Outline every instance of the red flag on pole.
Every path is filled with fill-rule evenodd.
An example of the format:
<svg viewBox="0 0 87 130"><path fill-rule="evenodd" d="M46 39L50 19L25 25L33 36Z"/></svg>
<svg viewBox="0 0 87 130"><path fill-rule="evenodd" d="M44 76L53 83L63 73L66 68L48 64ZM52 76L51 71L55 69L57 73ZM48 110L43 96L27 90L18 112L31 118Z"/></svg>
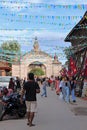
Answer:
<svg viewBox="0 0 87 130"><path fill-rule="evenodd" d="M72 57L70 57L70 67L69 65L70 70L68 71L69 75L73 76L74 75L78 72L77 71L76 63Z"/></svg>

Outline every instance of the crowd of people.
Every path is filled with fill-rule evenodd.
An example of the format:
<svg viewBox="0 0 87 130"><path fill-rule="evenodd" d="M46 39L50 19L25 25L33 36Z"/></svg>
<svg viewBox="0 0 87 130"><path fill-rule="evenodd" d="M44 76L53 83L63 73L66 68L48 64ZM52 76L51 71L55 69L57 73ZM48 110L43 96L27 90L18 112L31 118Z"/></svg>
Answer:
<svg viewBox="0 0 87 130"><path fill-rule="evenodd" d="M76 86L76 81L75 77L71 76L73 77L62 76L64 77L57 77L51 76L50 78L46 77L44 78L40 78L38 81L36 78L37 83L39 80L39 85L41 81L41 86L40 84L42 92L41 97L47 97L47 87L50 87L52 91L55 90L56 94L60 96L58 97L62 96L61 97L64 101L68 103L72 100L74 102L76 102L75 90Z"/></svg>
<svg viewBox="0 0 87 130"><path fill-rule="evenodd" d="M60 76L56 77L58 76L54 77L53 74L50 78L46 77L44 78L40 78L37 80L36 78L37 83L39 80L39 83L41 87L42 93L41 92L41 97L47 97L47 87L50 87L52 91L55 90L56 94L60 96L58 97L61 97L65 102L69 103L70 101L75 102L76 102L75 90L76 86L76 81L75 77L71 76L73 77L62 76L64 77L58 77Z"/></svg>
<svg viewBox="0 0 87 130"><path fill-rule="evenodd" d="M56 95L57 95L62 98L65 102L69 103L72 99L73 102L76 102L75 90L76 86L76 82L75 77L69 77L65 76L61 77L56 77L58 76L54 77L53 74L50 78L46 77L43 78L35 77L33 73L30 73L29 72L27 80L25 77L23 80L20 80L17 76L15 81L12 77L9 82L8 89L6 88L2 89L4 90L3 92L3 96L6 96L11 94L12 93L16 92L20 92L21 89L21 97L20 102L22 103L23 96L25 95L25 96L27 111L28 123L26 124L30 126L34 126L34 124L32 123L34 116L34 114L36 110L37 102L36 102L37 100L36 95L37 93L41 93L41 97L45 97L49 96L47 94L47 87L48 87L52 90L50 91L55 91ZM71 99L69 98L72 97Z"/></svg>
<svg viewBox="0 0 87 130"><path fill-rule="evenodd" d="M76 86L76 81L74 77L70 77L64 76L66 77L62 77L59 84L60 92L61 94L62 92L62 96L65 102L69 103L70 102L70 94L72 99L71 100L74 102L76 102L75 90Z"/></svg>

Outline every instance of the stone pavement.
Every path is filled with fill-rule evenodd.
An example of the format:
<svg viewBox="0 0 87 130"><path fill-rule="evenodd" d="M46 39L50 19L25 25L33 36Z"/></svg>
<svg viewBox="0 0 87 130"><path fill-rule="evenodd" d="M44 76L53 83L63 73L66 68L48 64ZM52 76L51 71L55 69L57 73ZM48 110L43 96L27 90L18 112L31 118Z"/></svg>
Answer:
<svg viewBox="0 0 87 130"><path fill-rule="evenodd" d="M82 98L77 98L77 102L76 103L72 103L72 101L69 105L70 109L76 116L87 116L87 100L83 100Z"/></svg>
<svg viewBox="0 0 87 130"><path fill-rule="evenodd" d="M87 108L87 102L82 100L78 98L77 101L77 103L72 103L68 104L61 100L55 93L55 91L51 91L49 87L48 90L48 97L46 98L44 97L42 98L39 93L38 98L38 107L37 112L35 116L34 123L37 125L34 127L30 127L26 125L27 121L26 119L16 120L5 120L1 122L0 123L0 130L30 130L28 129L37 130L86 130L87 128L87 116L83 115L76 115L76 114L73 109L77 108L78 107L83 107Z"/></svg>

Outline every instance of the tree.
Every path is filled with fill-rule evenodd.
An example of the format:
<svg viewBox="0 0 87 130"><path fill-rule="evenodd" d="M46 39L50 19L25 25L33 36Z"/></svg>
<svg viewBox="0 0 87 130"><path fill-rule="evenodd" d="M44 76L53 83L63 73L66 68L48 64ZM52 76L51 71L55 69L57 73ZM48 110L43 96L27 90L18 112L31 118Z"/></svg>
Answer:
<svg viewBox="0 0 87 130"><path fill-rule="evenodd" d="M30 72L35 74L33 75L40 76L44 75L44 71L40 68L35 68L30 71Z"/></svg>
<svg viewBox="0 0 87 130"><path fill-rule="evenodd" d="M69 60L71 55L73 55L72 49L69 47L65 49L64 52L66 56L67 60Z"/></svg>
<svg viewBox="0 0 87 130"><path fill-rule="evenodd" d="M14 41L7 41L1 44L1 49L13 52L20 52L20 44L16 41L12 40Z"/></svg>
<svg viewBox="0 0 87 130"><path fill-rule="evenodd" d="M8 62L10 67L11 67L13 62L15 62L15 58L17 57L17 60L19 58L20 54L20 44L16 41L12 40L14 41L7 41L1 44L0 53L0 59L5 61Z"/></svg>

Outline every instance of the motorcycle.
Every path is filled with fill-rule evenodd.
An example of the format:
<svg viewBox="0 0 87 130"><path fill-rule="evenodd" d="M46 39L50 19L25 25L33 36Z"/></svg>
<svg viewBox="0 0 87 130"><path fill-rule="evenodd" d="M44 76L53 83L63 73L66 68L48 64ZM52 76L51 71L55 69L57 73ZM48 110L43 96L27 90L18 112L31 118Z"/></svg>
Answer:
<svg viewBox="0 0 87 130"><path fill-rule="evenodd" d="M26 112L26 108L25 99L23 99L23 103L21 105L20 100L20 94L16 93L14 93L9 96L3 97L2 101L4 104L2 112L0 117L0 121L2 121L5 115L8 115L13 116L18 115L19 118L23 118L25 116Z"/></svg>

